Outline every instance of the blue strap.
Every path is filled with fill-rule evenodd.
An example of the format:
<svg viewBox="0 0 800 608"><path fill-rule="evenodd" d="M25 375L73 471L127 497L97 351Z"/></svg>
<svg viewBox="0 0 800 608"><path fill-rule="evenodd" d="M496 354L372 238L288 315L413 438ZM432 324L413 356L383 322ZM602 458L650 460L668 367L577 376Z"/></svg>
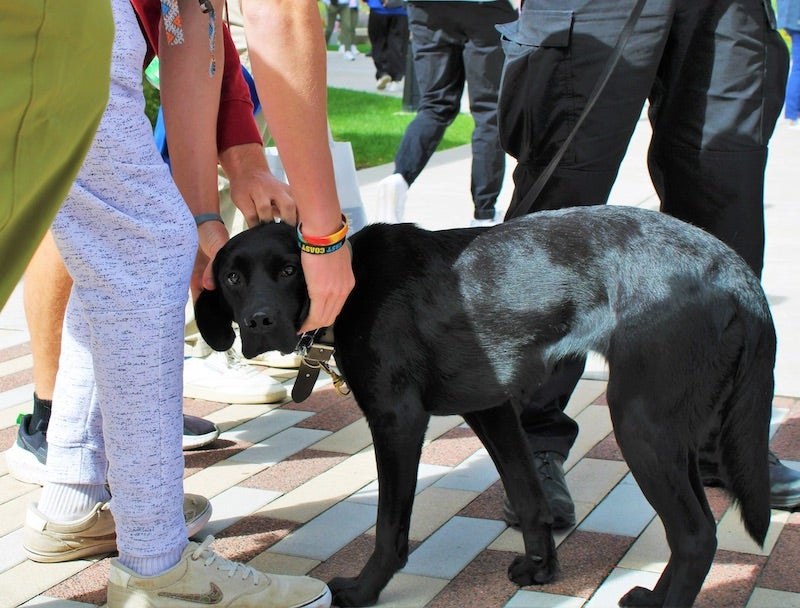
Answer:
<svg viewBox="0 0 800 608"><path fill-rule="evenodd" d="M253 113L255 117L261 109L261 106L256 87L254 79L247 69L242 65L241 67L243 76L248 85L251 99L254 106Z"/></svg>

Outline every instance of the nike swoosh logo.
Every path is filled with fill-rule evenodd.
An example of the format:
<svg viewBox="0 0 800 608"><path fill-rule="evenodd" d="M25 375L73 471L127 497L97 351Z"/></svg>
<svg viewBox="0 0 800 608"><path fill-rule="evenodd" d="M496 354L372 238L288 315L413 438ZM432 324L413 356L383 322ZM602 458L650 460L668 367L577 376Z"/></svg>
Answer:
<svg viewBox="0 0 800 608"><path fill-rule="evenodd" d="M223 599L223 594L219 587L212 582L209 591L203 594L184 594L161 592L157 595L168 598L180 600L191 603L207 605L219 604Z"/></svg>

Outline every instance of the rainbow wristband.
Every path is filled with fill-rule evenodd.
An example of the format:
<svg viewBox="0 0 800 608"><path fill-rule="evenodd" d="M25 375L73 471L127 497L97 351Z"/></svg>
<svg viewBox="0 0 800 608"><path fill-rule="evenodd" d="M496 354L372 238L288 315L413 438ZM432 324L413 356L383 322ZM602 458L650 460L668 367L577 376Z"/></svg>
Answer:
<svg viewBox="0 0 800 608"><path fill-rule="evenodd" d="M331 253L339 249L344 245L349 227L349 223L346 216L342 213L342 227L337 232L330 235L321 237L307 236L303 235L302 230L302 223L298 224L297 229L297 237L301 251L312 254L324 254Z"/></svg>

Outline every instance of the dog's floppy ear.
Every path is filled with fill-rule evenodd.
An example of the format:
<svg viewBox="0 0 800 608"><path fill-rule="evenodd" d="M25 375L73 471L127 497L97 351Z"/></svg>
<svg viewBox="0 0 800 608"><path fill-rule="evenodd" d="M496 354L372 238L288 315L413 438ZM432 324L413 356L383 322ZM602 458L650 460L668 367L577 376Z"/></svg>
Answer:
<svg viewBox="0 0 800 608"><path fill-rule="evenodd" d="M194 305L196 322L203 339L216 351L226 351L233 345L235 334L232 327L233 313L231 308L224 299L221 288L211 290L203 290Z"/></svg>

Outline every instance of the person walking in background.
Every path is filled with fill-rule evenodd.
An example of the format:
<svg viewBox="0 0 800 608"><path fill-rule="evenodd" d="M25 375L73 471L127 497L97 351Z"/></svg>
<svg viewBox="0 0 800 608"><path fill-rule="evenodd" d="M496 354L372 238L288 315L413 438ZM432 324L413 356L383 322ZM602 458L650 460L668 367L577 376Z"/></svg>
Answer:
<svg viewBox="0 0 800 608"><path fill-rule="evenodd" d="M760 277L764 253L764 183L768 144L783 102L788 64L786 46L777 31L771 3L746 0L647 0L605 88L539 195L530 202L526 197L570 133L598 81L635 4L632 0L567 0L554 9L551 0L525 0L518 21L501 27L506 52L499 106L499 127L504 149L518 161L514 174L515 189L506 219L541 210L606 203L645 101L649 99L648 114L653 131L648 154L649 171L663 212L707 230L734 249ZM579 431L576 423L563 411L584 369L585 357L561 362L541 389L522 403L521 419L557 529L575 524L575 509L562 468ZM792 510L800 504L800 474L770 454L771 507ZM703 483L714 486L725 481L718 467L713 434L699 454ZM514 526L519 520L506 499L503 510L507 522Z"/></svg>
<svg viewBox="0 0 800 608"><path fill-rule="evenodd" d="M481 1L469 0L451 1L419 0L408 4L408 15L414 64L421 97L417 114L405 131L395 157L394 173L379 183L376 221L395 223L403 220L405 202L408 190L424 168L442 139L447 128L455 119L460 111L462 95L467 84L470 111L475 123L472 139L472 161L471 192L474 205L473 225L488 225L497 222L495 206L503 181L505 169L505 153L500 145L497 123L497 101L504 56L496 26L517 19L517 11L508 0Z"/></svg>
<svg viewBox="0 0 800 608"><path fill-rule="evenodd" d="M338 36L339 50L348 61L354 61L359 52L355 45L355 31L358 21L358 0L322 0L326 6L326 15L325 40L328 45L338 18L339 24Z"/></svg>
<svg viewBox="0 0 800 608"><path fill-rule="evenodd" d="M777 23L779 28L784 29L791 41L791 66L785 94L784 115L791 127L800 129L800 4L800 0L777 0Z"/></svg>
<svg viewBox="0 0 800 608"><path fill-rule="evenodd" d="M370 41L372 57L376 70L377 90L383 90L387 88L393 91L398 89L405 72L408 47L409 32L407 12L403 2L393 2L391 6L386 0L364 0L369 7L370 11L368 18L368 36Z"/></svg>

